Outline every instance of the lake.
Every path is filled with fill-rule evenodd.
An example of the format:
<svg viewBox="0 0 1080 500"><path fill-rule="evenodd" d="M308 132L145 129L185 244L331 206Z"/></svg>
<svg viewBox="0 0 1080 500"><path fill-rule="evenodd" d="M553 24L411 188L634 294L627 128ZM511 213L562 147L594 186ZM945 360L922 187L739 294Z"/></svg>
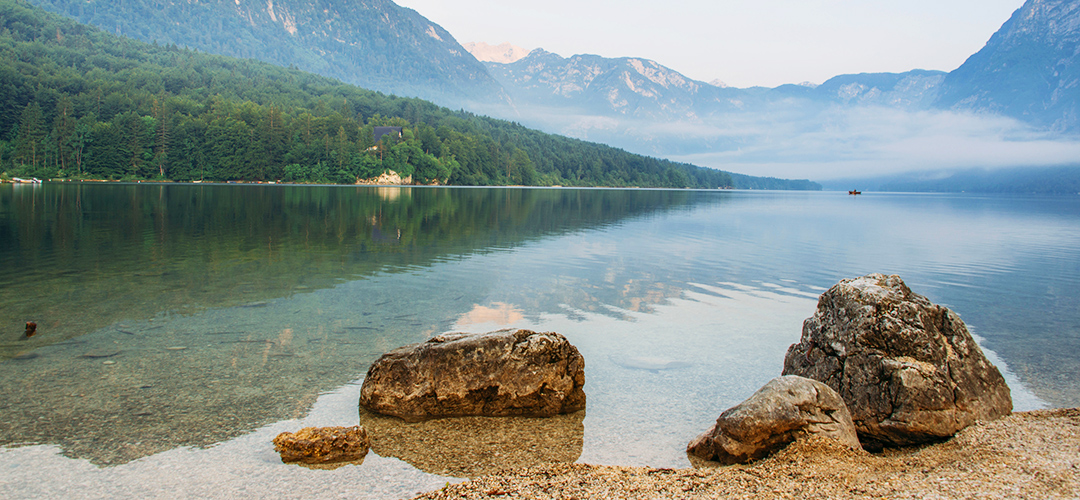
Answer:
<svg viewBox="0 0 1080 500"><path fill-rule="evenodd" d="M958 312L1011 385L1016 410L1080 405L1080 197L911 194L649 190L49 183L0 187L0 498L230 496L404 498L477 474L548 460L686 468L685 444L780 371L785 350L800 338L801 322L813 313L818 295L840 280L873 272L899 274L913 290ZM562 332L586 359L587 411L552 419L452 419L412 426L357 411L358 390L369 364L385 351L448 331L488 331L506 327ZM282 464L270 441L277 433L312 426L359 424L392 437L362 462L327 471ZM37 335L21 341L26 321L37 322Z"/></svg>

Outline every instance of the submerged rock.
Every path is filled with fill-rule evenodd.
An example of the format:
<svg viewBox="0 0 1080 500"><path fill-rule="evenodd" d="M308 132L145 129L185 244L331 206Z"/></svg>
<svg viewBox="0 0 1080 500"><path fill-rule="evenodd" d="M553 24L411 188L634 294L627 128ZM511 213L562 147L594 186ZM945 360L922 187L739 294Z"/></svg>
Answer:
<svg viewBox="0 0 1080 500"><path fill-rule="evenodd" d="M743 463L763 458L802 437L816 435L832 438L856 450L860 445L851 416L839 394L821 382L797 376L785 376L773 379L745 401L723 412L710 430L699 436L688 445L687 452L702 459L728 464Z"/></svg>
<svg viewBox="0 0 1080 500"><path fill-rule="evenodd" d="M519 469L552 463L573 463L580 458L583 446L585 411L542 418L514 417L462 417L435 419L418 422L404 422L400 418L372 413L361 407L359 411L359 422L368 430L371 437L371 451L381 457L399 459L422 471L443 476L475 478L499 472L509 468Z"/></svg>
<svg viewBox="0 0 1080 500"><path fill-rule="evenodd" d="M477 416L514 416L545 417L574 412L585 409L584 378L584 360L579 351L558 333L508 329L479 334L451 333L439 335L423 343L404 346L385 354L370 367L361 390L360 405L373 412L395 416L411 422L442 417Z"/></svg>
<svg viewBox="0 0 1080 500"><path fill-rule="evenodd" d="M859 278L843 280L821 296L815 314L804 322L801 341L791 346L786 354L783 373L811 378L825 383L837 391L847 404L864 446L875 449L883 445L908 445L944 439L979 420L991 420L1010 414L1012 407L1010 391L999 371L987 360L957 314L913 292L895 275L870 274Z"/></svg>
<svg viewBox="0 0 1080 500"><path fill-rule="evenodd" d="M628 369L643 370L653 372L686 368L693 365L689 362L659 357L630 356L613 354L609 356L609 360L617 366Z"/></svg>
<svg viewBox="0 0 1080 500"><path fill-rule="evenodd" d="M350 427L306 427L294 433L284 432L273 439L275 449L281 456L282 461L287 463L298 462L305 464L327 464L343 462L351 462L363 459L370 448L370 440L364 427L360 426Z"/></svg>

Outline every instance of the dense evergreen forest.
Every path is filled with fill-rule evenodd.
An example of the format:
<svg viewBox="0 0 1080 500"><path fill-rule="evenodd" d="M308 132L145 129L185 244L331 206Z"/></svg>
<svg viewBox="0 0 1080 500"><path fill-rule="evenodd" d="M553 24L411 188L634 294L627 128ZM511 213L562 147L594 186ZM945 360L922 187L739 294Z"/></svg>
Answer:
<svg viewBox="0 0 1080 500"><path fill-rule="evenodd" d="M31 4L115 34L146 42L171 43L209 53L258 60L281 66L294 65L300 69L372 90L425 99L453 107L462 102L502 103L506 95L484 65L469 55L450 33L413 10L398 5L390 0L277 0L269 1L201 0L26 0Z"/></svg>
<svg viewBox="0 0 1080 500"><path fill-rule="evenodd" d="M423 184L617 186L715 188L732 186L732 177L725 172L631 154L618 149L530 130L517 124L446 109L422 100L388 96L303 72L259 62L205 54L172 45L147 44L100 31L14 0L0 0L0 171L9 176L68 178L313 182L350 184L391 170ZM402 135L391 134L376 143L372 134L375 126L402 126Z"/></svg>

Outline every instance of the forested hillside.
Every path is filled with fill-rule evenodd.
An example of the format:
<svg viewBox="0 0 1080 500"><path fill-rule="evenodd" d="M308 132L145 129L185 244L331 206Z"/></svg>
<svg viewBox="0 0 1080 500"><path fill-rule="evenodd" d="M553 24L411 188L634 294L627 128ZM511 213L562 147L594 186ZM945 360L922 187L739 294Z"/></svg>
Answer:
<svg viewBox="0 0 1080 500"><path fill-rule="evenodd" d="M724 172L635 155L617 149L530 130L516 124L449 110L421 100L387 96L314 75L259 62L205 54L171 45L152 45L109 34L13 0L0 0L0 172L14 175L81 178L332 182L351 183L392 170L417 182L463 185L548 185L680 187L712 188L732 186L731 176ZM403 126L403 136L373 143L373 126Z"/></svg>
<svg viewBox="0 0 1080 500"><path fill-rule="evenodd" d="M173 44L215 54L254 59L323 75L368 89L425 99L456 108L459 104L472 101L495 102L506 101L501 89L488 73L484 66L462 47L449 32L411 9L402 7L390 0L62 0L28 0L33 4L111 33L150 43Z"/></svg>

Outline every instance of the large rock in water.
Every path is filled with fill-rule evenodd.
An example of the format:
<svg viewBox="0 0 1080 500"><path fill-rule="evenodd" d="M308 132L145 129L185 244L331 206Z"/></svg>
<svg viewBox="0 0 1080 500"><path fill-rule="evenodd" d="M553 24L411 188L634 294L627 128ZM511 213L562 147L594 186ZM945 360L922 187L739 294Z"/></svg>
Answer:
<svg viewBox="0 0 1080 500"><path fill-rule="evenodd" d="M912 292L897 275L870 274L859 278L843 280L821 295L815 314L804 322L801 341L791 346L786 354L783 374L804 376L823 382L837 391L847 404L864 447L872 449L885 445L908 445L945 439L978 420L991 420L1010 414L1012 409L1010 390L996 367L987 360L957 314Z"/></svg>
<svg viewBox="0 0 1080 500"><path fill-rule="evenodd" d="M574 412L585 409L584 378L584 360L579 351L558 333L508 329L479 334L448 333L437 336L423 343L401 347L384 355L371 366L361 389L360 405L373 412L395 416L411 422L442 417L481 416L512 416L545 417Z"/></svg>
<svg viewBox="0 0 1080 500"><path fill-rule="evenodd" d="M695 439L688 445L687 452L700 458L725 464L744 463L762 458L802 437L816 434L833 438L855 449L860 447L852 419L841 397L832 389L818 381L796 376L785 376L773 379L744 402L723 412L711 429Z"/></svg>

